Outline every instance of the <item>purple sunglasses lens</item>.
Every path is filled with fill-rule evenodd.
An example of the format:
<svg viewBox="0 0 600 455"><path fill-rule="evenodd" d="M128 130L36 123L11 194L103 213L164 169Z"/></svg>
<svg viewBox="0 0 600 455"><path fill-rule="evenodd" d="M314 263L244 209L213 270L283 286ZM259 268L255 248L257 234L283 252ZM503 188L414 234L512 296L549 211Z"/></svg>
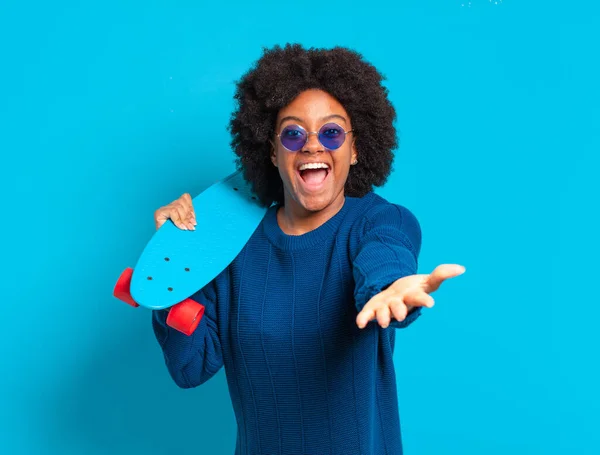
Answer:
<svg viewBox="0 0 600 455"><path fill-rule="evenodd" d="M330 150L334 150L340 147L344 143L345 137L345 132L338 124L334 123L329 123L324 125L323 125L319 131L319 140L324 147Z"/></svg>
<svg viewBox="0 0 600 455"><path fill-rule="evenodd" d="M306 142L307 138L307 133L302 129L295 125L290 125L285 127L281 133L280 137L282 145L287 149L293 151L298 151L303 147Z"/></svg>

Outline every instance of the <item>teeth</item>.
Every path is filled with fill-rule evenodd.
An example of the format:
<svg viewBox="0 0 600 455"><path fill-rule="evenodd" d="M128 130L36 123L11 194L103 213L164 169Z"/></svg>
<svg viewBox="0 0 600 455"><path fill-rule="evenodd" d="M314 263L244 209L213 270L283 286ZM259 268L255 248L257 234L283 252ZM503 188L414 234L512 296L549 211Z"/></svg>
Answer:
<svg viewBox="0 0 600 455"><path fill-rule="evenodd" d="M299 167L299 171L302 171L308 169L318 169L320 168L329 169L328 165L324 163L307 163L305 164L304 164Z"/></svg>

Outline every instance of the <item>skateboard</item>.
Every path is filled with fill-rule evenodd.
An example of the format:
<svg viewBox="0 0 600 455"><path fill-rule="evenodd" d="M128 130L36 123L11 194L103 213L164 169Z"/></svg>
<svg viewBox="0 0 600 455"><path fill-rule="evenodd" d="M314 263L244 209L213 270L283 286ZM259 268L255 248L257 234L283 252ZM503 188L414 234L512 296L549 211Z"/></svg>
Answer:
<svg viewBox="0 0 600 455"><path fill-rule="evenodd" d="M134 307L140 306L153 310L170 308L167 320L169 326L189 336L197 327L204 313L204 306L190 298L222 272L237 256L261 222L268 208L261 205L242 175L240 170L211 185L192 200L197 223L194 230L184 230L177 227L171 220L167 220L154 234L143 250L134 268L126 268L119 277L113 291L115 297Z"/></svg>

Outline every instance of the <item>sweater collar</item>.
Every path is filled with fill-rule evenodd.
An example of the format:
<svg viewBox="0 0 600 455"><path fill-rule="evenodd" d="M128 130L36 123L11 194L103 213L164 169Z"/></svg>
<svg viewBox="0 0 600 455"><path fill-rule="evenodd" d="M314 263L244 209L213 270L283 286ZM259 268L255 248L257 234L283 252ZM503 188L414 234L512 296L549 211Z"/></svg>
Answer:
<svg viewBox="0 0 600 455"><path fill-rule="evenodd" d="M343 205L339 211L324 223L315 229L306 233L299 235L290 235L285 233L280 227L277 220L277 212L281 205L277 204L270 207L264 219L263 226L265 234L274 246L284 250L299 250L308 248L312 248L324 242L336 233L354 198L346 196Z"/></svg>

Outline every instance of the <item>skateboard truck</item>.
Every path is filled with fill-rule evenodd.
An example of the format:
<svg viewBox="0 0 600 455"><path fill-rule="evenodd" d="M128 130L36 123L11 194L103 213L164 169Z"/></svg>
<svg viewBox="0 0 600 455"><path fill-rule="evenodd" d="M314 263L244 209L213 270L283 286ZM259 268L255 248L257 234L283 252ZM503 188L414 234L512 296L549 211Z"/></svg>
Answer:
<svg viewBox="0 0 600 455"><path fill-rule="evenodd" d="M195 331L201 320L204 314L205 308L203 305L189 298L188 298L170 307L169 313L166 321L167 325L189 336ZM116 284L113 291L113 295L120 300L134 307L141 306L131 297L130 287L133 270L132 268L128 268L123 271Z"/></svg>

